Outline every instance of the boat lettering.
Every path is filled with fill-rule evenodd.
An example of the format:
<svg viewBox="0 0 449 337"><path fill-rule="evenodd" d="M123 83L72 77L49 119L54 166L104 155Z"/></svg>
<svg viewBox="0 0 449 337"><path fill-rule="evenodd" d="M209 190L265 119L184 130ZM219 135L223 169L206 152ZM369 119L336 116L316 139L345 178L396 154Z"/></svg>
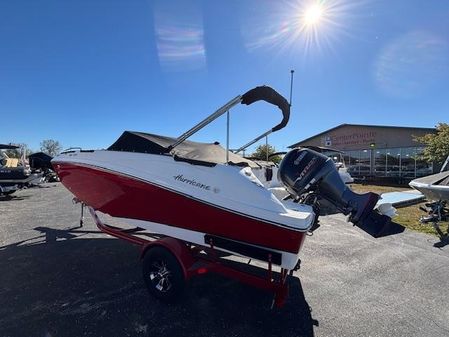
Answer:
<svg viewBox="0 0 449 337"><path fill-rule="evenodd" d="M317 159L315 156L304 168L297 179L297 180L301 180L307 173L315 163Z"/></svg>
<svg viewBox="0 0 449 337"><path fill-rule="evenodd" d="M205 190L211 190L211 187L208 185L203 184L194 180L195 179L190 179L184 178L182 174L175 176L173 176L175 180L183 182L187 184L189 184L196 187L201 188Z"/></svg>
<svg viewBox="0 0 449 337"><path fill-rule="evenodd" d="M295 165L299 165L300 161L306 156L307 152L303 151L305 152L300 153L300 156L299 154L298 158L295 159L294 164Z"/></svg>

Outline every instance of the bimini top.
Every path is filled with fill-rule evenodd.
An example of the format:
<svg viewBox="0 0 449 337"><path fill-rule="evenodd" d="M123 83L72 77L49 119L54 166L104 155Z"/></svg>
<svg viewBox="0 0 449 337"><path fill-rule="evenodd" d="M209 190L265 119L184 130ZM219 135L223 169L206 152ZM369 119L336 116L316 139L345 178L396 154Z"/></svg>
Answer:
<svg viewBox="0 0 449 337"><path fill-rule="evenodd" d="M38 152L32 154L28 156L28 159L30 163L31 168L36 169L52 169L51 161L53 157L48 155L48 154L42 152Z"/></svg>
<svg viewBox="0 0 449 337"><path fill-rule="evenodd" d="M0 149L6 150L13 149L17 149L21 147L15 145L9 144L0 144Z"/></svg>
<svg viewBox="0 0 449 337"><path fill-rule="evenodd" d="M154 154L169 154L173 156L175 160L184 161L194 164L200 165L213 166L217 164L226 164L226 150L217 143L202 143L185 140L172 150L168 149L176 140L176 138L169 137L139 132L129 131L125 131L115 143L106 150L115 151L136 152ZM229 160L228 164L239 166L260 167L255 163L229 151Z"/></svg>

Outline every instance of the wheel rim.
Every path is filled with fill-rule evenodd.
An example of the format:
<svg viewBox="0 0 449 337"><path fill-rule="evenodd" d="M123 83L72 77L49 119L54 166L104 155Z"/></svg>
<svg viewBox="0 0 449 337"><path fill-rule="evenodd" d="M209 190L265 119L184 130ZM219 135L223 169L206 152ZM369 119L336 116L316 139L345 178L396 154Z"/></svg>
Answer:
<svg viewBox="0 0 449 337"><path fill-rule="evenodd" d="M151 266L149 273L149 277L152 284L155 289L160 292L166 292L170 290L172 286L171 277L171 273L167 266L166 262L162 260L158 261L155 261Z"/></svg>

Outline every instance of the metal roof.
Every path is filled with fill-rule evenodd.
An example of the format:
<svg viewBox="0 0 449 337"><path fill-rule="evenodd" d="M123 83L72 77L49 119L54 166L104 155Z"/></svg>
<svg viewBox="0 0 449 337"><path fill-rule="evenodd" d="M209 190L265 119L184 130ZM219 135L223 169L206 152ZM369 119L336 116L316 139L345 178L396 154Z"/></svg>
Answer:
<svg viewBox="0 0 449 337"><path fill-rule="evenodd" d="M300 144L312 139L327 133L340 128L350 126L360 127L377 128L382 128L403 129L412 129L427 130L431 132L435 132L436 130L435 128L413 127L397 126L375 125L354 124L350 124L344 123L339 125L312 136L288 146L288 148L294 148L298 146L300 146Z"/></svg>

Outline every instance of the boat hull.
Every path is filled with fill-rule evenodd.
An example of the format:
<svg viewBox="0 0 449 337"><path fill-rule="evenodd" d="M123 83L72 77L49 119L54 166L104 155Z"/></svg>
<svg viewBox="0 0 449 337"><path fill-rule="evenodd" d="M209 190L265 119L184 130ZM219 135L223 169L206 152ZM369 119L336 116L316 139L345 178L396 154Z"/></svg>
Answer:
<svg viewBox="0 0 449 337"><path fill-rule="evenodd" d="M449 200L449 172L442 172L436 174L425 177L419 178L414 180L409 183L410 186L424 194L428 199L433 200Z"/></svg>
<svg viewBox="0 0 449 337"><path fill-rule="evenodd" d="M287 254L283 258L282 266L293 268L305 237L305 232L268 222L215 205L206 202L159 185L154 183L102 168L83 164L57 162L53 164L63 184L81 201L97 210L115 217L126 220L156 233L174 236L186 240L187 235L183 231L194 233L195 243L206 245L205 235L211 235L244 243Z"/></svg>
<svg viewBox="0 0 449 337"><path fill-rule="evenodd" d="M409 185L423 194L430 200L449 200L449 186L442 186L417 183L414 184L410 183Z"/></svg>

